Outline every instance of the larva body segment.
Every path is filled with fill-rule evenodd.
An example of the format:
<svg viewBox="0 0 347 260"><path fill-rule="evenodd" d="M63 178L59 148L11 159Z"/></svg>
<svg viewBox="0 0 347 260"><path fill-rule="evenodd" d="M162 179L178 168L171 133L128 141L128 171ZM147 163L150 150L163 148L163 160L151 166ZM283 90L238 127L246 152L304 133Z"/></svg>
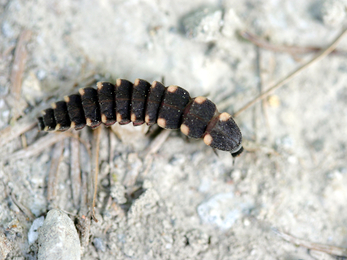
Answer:
<svg viewBox="0 0 347 260"><path fill-rule="evenodd" d="M185 108L188 103L189 103L190 99L189 93L184 89L177 86L169 86L166 90L164 94L162 103L159 109L158 116L157 124L161 127L167 129L178 129L181 124L181 118Z"/></svg>
<svg viewBox="0 0 347 260"><path fill-rule="evenodd" d="M147 125L152 125L157 123L158 112L162 101L162 99L166 89L164 85L160 82L154 81L151 86L149 90L146 109L145 110L145 121Z"/></svg>
<svg viewBox="0 0 347 260"><path fill-rule="evenodd" d="M168 129L181 129L182 133L192 138L203 138L205 143L214 148L221 150L228 151L234 156L239 155L243 150L241 145L242 135L238 127L232 118L228 113L219 113L214 103L206 98L202 97L190 98L189 93L184 89L177 86L172 86L166 87L159 82L154 81L152 85L145 81L138 78L133 85L130 81L122 79L118 79L115 85L107 82L97 82L97 90L93 88L84 88L79 90L79 94L67 96L61 101L54 103L51 108L44 110L38 120L39 129L43 131L64 131L71 127L77 130L82 128L86 125L95 128L102 123L109 126L117 122L120 124L126 124L133 122L134 126L140 125L144 123L151 125L157 123L160 127Z"/></svg>
<svg viewBox="0 0 347 260"><path fill-rule="evenodd" d="M117 78L115 91L116 95L116 114L117 122L121 125L127 124L130 123L130 113L131 103L133 84L129 81L122 79L118 79Z"/></svg>
<svg viewBox="0 0 347 260"><path fill-rule="evenodd" d="M216 113L218 112L214 103L204 97L199 97L192 99L185 109L182 123L180 128L183 133L189 137L194 138L202 138L205 132L206 128L208 124Z"/></svg>
<svg viewBox="0 0 347 260"><path fill-rule="evenodd" d="M38 120L38 127L42 132L44 130L45 126L43 119L43 117L39 117L37 118Z"/></svg>
<svg viewBox="0 0 347 260"><path fill-rule="evenodd" d="M204 140L205 144L217 149L221 150L230 151L234 157L238 155L243 151L240 140L242 136L240 131L237 125L229 114L224 112L214 117L210 122L206 129L204 136Z"/></svg>
<svg viewBox="0 0 347 260"><path fill-rule="evenodd" d="M103 123L108 126L113 124L116 123L115 99L115 87L113 84L106 82L98 82L97 85L98 94L97 95L100 108L101 118L102 123Z"/></svg>
<svg viewBox="0 0 347 260"><path fill-rule="evenodd" d="M51 108L49 108L42 111L42 121L40 121L44 123L44 128L40 130L47 131L51 131L55 130L56 124L54 114L54 110Z"/></svg>
<svg viewBox="0 0 347 260"><path fill-rule="evenodd" d="M81 96L82 101L82 105L84 112L85 117L86 119L86 123L89 127L94 128L98 127L101 123L101 119L100 108L98 101L98 99L97 90L93 88L82 88L84 89L79 89L79 92Z"/></svg>
<svg viewBox="0 0 347 260"><path fill-rule="evenodd" d="M67 105L65 101L60 101L55 103L54 104L53 102L52 107L54 111L54 115L56 124L55 130L60 131L64 131L69 129L71 124L67 109Z"/></svg>
<svg viewBox="0 0 347 260"><path fill-rule="evenodd" d="M84 110L82 104L82 100L81 95L77 94L72 94L74 95L66 96L65 95L64 99L67 104L67 107L68 113L71 123L70 127L75 129L78 130L82 129L86 124L86 118L84 114Z"/></svg>
<svg viewBox="0 0 347 260"><path fill-rule="evenodd" d="M151 86L147 81L139 79L135 79L134 85L132 93L131 114L131 122L132 120L134 126L142 125L145 121L145 110L147 98L148 93Z"/></svg>

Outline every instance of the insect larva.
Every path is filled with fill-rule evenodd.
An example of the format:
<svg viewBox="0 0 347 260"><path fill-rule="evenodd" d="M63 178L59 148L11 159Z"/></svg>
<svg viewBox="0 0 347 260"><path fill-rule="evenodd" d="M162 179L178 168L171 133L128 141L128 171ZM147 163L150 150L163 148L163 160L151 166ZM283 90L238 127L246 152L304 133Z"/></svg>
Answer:
<svg viewBox="0 0 347 260"><path fill-rule="evenodd" d="M108 126L117 122L122 125L132 122L135 127L142 124L152 125L156 123L161 127L167 129L180 129L182 133L192 138L203 138L205 143L213 148L225 151L229 151L234 157L242 153L243 149L241 145L242 137L241 133L237 125L228 113L219 113L214 103L204 97L191 98L188 91L180 87L172 85L166 88L162 83L155 81L151 84L144 80L137 79L134 84L129 81L122 79L117 79L116 85L106 82L97 82L97 89L91 88L83 88L79 90L79 94L65 96L64 101L60 101L52 104L52 107L42 111L43 116L38 118L38 123L40 130L47 131L64 131L70 128L81 129L86 125L92 128L96 128L102 123Z"/></svg>

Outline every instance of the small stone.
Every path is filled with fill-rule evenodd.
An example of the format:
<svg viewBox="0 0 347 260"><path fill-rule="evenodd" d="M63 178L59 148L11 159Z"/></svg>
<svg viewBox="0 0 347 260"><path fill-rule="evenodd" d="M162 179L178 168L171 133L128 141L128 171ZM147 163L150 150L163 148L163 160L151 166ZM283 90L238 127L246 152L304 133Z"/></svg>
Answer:
<svg viewBox="0 0 347 260"><path fill-rule="evenodd" d="M44 222L44 218L42 215L42 217L35 219L32 224L29 231L28 236L28 241L29 245L33 244L38 238L39 235L38 230L43 224Z"/></svg>
<svg viewBox="0 0 347 260"><path fill-rule="evenodd" d="M245 201L239 197L235 197L233 193L221 193L215 195L211 198L209 200L205 201L198 206L197 211L200 218L203 222L216 226L222 230L226 230L232 227L236 221L244 215L253 207L253 203L250 201Z"/></svg>
<svg viewBox="0 0 347 260"><path fill-rule="evenodd" d="M111 187L111 197L115 199L116 200L118 204L123 204L127 202L127 199L125 197L125 187L119 183L117 183Z"/></svg>
<svg viewBox="0 0 347 260"><path fill-rule="evenodd" d="M38 259L41 260L57 259L64 260L74 260L81 259L81 250L79 238L75 227L73 222L66 214L59 210L55 209L49 211L43 225L39 230L39 246Z"/></svg>
<svg viewBox="0 0 347 260"><path fill-rule="evenodd" d="M96 249L99 251L105 252L106 250L106 248L104 242L101 238L94 238L93 242Z"/></svg>
<svg viewBox="0 0 347 260"><path fill-rule="evenodd" d="M220 33L220 29L222 25L222 11L218 9L208 8L204 8L190 14L184 18L182 22L184 31L187 37L201 42L208 42L216 40Z"/></svg>

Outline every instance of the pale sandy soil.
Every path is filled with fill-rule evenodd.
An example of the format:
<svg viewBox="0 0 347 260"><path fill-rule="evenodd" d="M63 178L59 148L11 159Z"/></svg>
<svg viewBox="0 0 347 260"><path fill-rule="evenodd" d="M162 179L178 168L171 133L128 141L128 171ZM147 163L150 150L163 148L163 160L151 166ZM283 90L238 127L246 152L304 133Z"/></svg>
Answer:
<svg viewBox="0 0 347 260"><path fill-rule="evenodd" d="M11 125L12 134L35 121L39 111L65 95L77 91L73 84L82 82L91 75L113 81L118 78L156 80L165 79L165 85L181 85L194 96L205 95L216 103L220 110L233 113L267 87L281 79L311 58L315 54L294 55L258 48L238 35L238 31L247 30L277 46L325 47L340 33L345 16L345 1L258 0L224 1L201 0L187 1L134 0L72 1L15 1L0 0L0 142L0 253L8 259L37 259L38 243L28 245L28 232L33 220L47 213L48 209L58 208L77 215L85 214L86 203L73 198L73 174L90 174L90 159L84 145L68 137L52 146L45 141L61 138L54 134L37 133L37 128L26 131L24 137L16 136L10 141L3 129ZM139 130L131 134L132 126L119 130L117 136L104 127L101 131L99 188L96 211L99 222L91 224L89 245L84 247L83 259L335 259L338 257L305 248L283 240L274 230L279 230L308 241L347 248L347 137L347 86L346 38L338 47L340 51L313 65L277 91L263 103L258 103L236 118L244 137L246 151L233 164L230 154L218 151L218 156L200 140L187 140L180 132L173 131L157 153L146 159L144 150L154 141ZM27 54L18 102L8 97L14 85L11 77L18 38L25 29L32 33L24 47ZM48 172L62 153L55 184L57 192L49 205L47 199ZM23 150L24 139L30 148L36 141L45 140L40 149ZM81 165L77 167L71 158L80 145ZM89 143L93 133L85 128L81 133L81 139ZM11 118L19 114L24 119L23 126ZM28 210L26 214L19 209L14 200Z"/></svg>

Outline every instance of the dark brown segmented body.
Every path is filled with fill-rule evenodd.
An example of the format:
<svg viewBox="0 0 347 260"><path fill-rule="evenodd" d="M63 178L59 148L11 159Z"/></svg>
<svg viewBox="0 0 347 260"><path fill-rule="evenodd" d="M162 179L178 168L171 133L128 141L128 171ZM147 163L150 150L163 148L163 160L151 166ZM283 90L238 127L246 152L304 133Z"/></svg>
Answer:
<svg viewBox="0 0 347 260"><path fill-rule="evenodd" d="M97 89L91 88L84 88L79 90L79 94L67 96L61 101L52 104L52 108L48 108L42 112L42 117L38 118L38 124L41 131L64 131L70 128L80 129L87 125L92 128L96 128L102 123L109 126L117 122L122 125L132 122L135 127L144 123L151 125L157 123L160 127L168 129L181 129L182 133L192 138L203 138L205 143L210 146L217 149L231 152L233 156L239 155L243 150L241 145L242 137L240 130L229 114L225 113L219 113L214 103L204 97L191 98L186 90L177 86L172 86L166 87L159 82L154 81L152 85L146 81L139 79L135 80L134 84L129 81L122 79L118 79L115 85L108 82L97 82Z"/></svg>

